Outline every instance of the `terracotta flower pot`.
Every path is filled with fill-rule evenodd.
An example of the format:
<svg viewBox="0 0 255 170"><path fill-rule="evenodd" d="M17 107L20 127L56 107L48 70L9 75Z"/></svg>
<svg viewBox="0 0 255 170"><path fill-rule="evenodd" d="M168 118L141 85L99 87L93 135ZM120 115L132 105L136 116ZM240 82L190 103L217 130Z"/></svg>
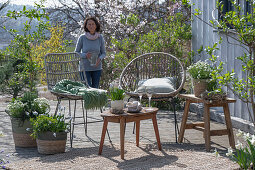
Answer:
<svg viewBox="0 0 255 170"><path fill-rule="evenodd" d="M194 95L197 97L201 97L200 95L207 90L209 79L192 79L192 83L194 92Z"/></svg>

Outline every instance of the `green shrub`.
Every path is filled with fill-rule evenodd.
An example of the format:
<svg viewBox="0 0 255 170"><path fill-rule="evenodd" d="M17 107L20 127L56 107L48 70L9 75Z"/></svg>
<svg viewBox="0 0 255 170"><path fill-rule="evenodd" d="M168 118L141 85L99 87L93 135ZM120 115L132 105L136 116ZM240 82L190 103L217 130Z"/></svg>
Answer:
<svg viewBox="0 0 255 170"><path fill-rule="evenodd" d="M53 133L60 132L68 132L68 131L70 127L69 123L66 123L65 120L64 115L58 114L60 115L55 115L44 114L40 115L36 118L32 118L30 119L32 126L33 133L31 135L32 137L37 138L38 136L38 134L45 132L55 132Z"/></svg>

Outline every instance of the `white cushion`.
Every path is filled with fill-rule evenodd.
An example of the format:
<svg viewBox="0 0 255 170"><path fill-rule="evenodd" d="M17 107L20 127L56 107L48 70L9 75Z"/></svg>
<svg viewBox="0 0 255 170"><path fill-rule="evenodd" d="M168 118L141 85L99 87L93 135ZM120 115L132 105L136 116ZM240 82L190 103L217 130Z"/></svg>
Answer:
<svg viewBox="0 0 255 170"><path fill-rule="evenodd" d="M171 77L167 77L163 78L155 78L143 80L140 80L138 83L138 87L136 91L140 91L144 92L146 87L150 86L154 93L169 93L175 90L176 89L175 84L175 78Z"/></svg>

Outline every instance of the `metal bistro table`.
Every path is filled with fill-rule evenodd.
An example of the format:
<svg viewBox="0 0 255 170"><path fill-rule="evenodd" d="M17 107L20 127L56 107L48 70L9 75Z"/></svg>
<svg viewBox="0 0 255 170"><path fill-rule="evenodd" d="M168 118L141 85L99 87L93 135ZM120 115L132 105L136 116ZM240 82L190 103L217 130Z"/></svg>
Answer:
<svg viewBox="0 0 255 170"><path fill-rule="evenodd" d="M182 116L182 121L181 125L180 132L178 139L178 141L180 144L183 140L185 129L193 129L201 131L204 133L206 151L210 151L211 146L210 145L210 137L213 136L217 136L228 135L230 147L235 148L235 144L232 126L230 114L228 104L231 103L235 103L236 101L235 99L231 98L226 98L226 100L220 101L216 101L210 102L197 97L196 98L194 94L179 94L178 97L183 98L186 100L183 117ZM210 107L223 107L226 125L226 129L214 130L210 130ZM189 110L190 103L203 103L204 105L204 122L187 123L188 114Z"/></svg>
<svg viewBox="0 0 255 170"><path fill-rule="evenodd" d="M102 131L101 140L99 148L99 153L97 154L101 155L103 147L105 135L108 123L108 122L119 123L120 123L120 135L121 155L121 159L124 159L124 144L125 128L125 124L129 122L135 122L136 124L136 146L139 146L139 139L140 121L143 120L152 119L154 129L158 146L158 149L161 150L161 146L160 139L157 122L156 115L158 111L158 108L154 108L150 111L146 110L148 108L144 107L139 113L131 113L127 112L127 109L124 109L124 113L122 114L112 114L110 111L110 110L105 111L100 115L104 118L104 122Z"/></svg>

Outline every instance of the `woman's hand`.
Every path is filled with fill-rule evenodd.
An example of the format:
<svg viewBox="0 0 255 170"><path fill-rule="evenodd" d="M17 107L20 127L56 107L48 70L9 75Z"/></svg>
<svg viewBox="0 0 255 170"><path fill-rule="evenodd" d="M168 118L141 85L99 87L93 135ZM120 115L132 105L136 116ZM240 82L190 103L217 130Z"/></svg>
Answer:
<svg viewBox="0 0 255 170"><path fill-rule="evenodd" d="M96 66L96 67L100 64L101 60L102 59L98 58L95 66Z"/></svg>
<svg viewBox="0 0 255 170"><path fill-rule="evenodd" d="M86 54L86 58L89 59L91 59L92 53L91 52L87 52Z"/></svg>

